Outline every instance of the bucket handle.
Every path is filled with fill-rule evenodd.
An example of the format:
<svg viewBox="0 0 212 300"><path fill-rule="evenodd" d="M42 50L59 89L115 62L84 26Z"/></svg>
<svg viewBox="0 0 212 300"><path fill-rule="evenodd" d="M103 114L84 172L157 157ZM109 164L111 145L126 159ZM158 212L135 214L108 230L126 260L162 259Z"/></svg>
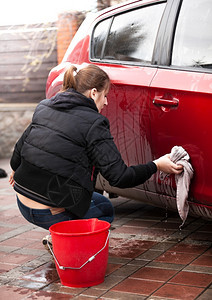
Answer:
<svg viewBox="0 0 212 300"><path fill-rule="evenodd" d="M108 233L105 244L104 245L97 253L92 256L84 263L79 267L65 267L60 265L50 245L48 240L47 239L47 244L51 253L53 256L59 268L59 269L63 270L68 269L79 270L83 268L86 264L94 260L97 255L102 251L104 250L107 244L109 238L110 232L110 230L108 230Z"/></svg>

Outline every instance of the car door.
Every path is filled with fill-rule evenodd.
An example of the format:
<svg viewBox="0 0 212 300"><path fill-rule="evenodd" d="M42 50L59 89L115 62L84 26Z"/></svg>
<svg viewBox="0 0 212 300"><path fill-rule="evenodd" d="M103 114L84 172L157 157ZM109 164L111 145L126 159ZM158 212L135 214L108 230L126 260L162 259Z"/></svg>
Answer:
<svg viewBox="0 0 212 300"><path fill-rule="evenodd" d="M156 72L157 67L152 65L152 58L156 36L161 19L166 6L166 1L143 1L125 10L116 12L111 16L104 16L104 19L96 24L91 40L92 49L91 56L91 60L97 64L109 74L112 83L110 92L108 96L108 106L101 112L109 118L111 131L115 142L124 160L127 165L134 165L143 163L152 160L150 133L149 97L150 97L149 85ZM143 190L146 185L142 185L138 187Z"/></svg>
<svg viewBox="0 0 212 300"><path fill-rule="evenodd" d="M195 0L191 1L187 0L176 1L174 12L167 23L166 32L160 41L161 51L161 56L158 55L158 63L160 66L151 83L150 100L151 122L151 135L152 139L151 146L154 158L170 152L173 146L182 146L189 153L194 170L194 177L192 181L190 192L190 201L205 205L212 206L212 193L211 176L210 171L212 167L211 149L212 145L211 135L212 129L212 121L211 117L212 103L212 37L211 33L212 23L212 5L211 0ZM174 196L176 192L175 183L173 176L162 181L158 172L152 191L161 195Z"/></svg>

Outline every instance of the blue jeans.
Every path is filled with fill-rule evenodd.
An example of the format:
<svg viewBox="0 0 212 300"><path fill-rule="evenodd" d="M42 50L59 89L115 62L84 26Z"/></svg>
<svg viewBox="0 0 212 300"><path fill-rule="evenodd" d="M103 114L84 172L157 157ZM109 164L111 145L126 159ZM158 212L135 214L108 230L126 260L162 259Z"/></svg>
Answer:
<svg viewBox="0 0 212 300"><path fill-rule="evenodd" d="M28 207L21 203L21 202L17 196L17 203L20 211L24 218L29 222L48 230L50 226L56 223L64 221L73 220L73 217L66 211L56 214L52 215L51 210L49 209L33 209ZM109 199L98 193L94 192L92 196L91 204L89 209L83 219L97 218L101 220L108 221L106 222L112 223L114 216L114 209Z"/></svg>

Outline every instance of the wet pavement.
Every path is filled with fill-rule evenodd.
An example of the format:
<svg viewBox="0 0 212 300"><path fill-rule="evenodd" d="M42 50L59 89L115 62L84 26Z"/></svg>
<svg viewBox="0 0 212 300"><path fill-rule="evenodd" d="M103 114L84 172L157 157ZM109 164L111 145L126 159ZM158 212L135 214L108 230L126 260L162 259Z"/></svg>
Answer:
<svg viewBox="0 0 212 300"><path fill-rule="evenodd" d="M44 248L41 242L43 237L49 232L30 224L23 218L17 209L14 192L9 185L8 178L0 179L0 299L5 300L40 299L56 299L121 299L125 300L158 299L188 299L208 300L212 298L212 222L197 218L189 217L184 228L179 230L181 221L177 213L170 212L143 204L139 202L119 197L112 200L115 208L116 216L111 229L109 248L109 259L104 283L88 288L72 288L61 285L52 257ZM0 160L0 167L10 173L9 160Z"/></svg>

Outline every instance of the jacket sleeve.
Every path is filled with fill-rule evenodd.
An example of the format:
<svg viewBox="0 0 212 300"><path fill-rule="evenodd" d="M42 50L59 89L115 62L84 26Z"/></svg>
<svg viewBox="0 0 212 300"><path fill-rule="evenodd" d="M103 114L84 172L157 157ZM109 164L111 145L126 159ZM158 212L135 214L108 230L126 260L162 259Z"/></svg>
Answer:
<svg viewBox="0 0 212 300"><path fill-rule="evenodd" d="M100 171L102 175L110 184L112 186L123 188L133 187L143 183L151 177L157 170L156 164L153 162L149 162L146 164L141 164L134 166L127 166L124 162L119 151L116 146L111 135L109 127L109 121L105 118L99 118L92 126L89 131L86 138L88 146L88 155L92 162Z"/></svg>
<svg viewBox="0 0 212 300"><path fill-rule="evenodd" d="M21 150L25 140L29 133L31 129L31 123L24 132L20 138L17 142L14 148L14 150L10 161L10 165L13 171L17 171L16 170L19 166L21 163Z"/></svg>

